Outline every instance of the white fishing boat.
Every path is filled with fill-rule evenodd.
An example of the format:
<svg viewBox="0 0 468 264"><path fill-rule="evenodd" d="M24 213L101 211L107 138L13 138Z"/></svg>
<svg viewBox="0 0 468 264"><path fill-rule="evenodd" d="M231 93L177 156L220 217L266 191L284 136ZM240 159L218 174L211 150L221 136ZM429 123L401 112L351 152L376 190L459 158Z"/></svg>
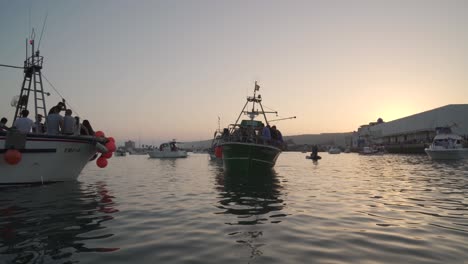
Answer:
<svg viewBox="0 0 468 264"><path fill-rule="evenodd" d="M44 183L76 180L82 170L89 161L94 158L98 151L110 154L109 150L115 150L115 143L105 137L85 136L53 135L30 133L22 133L14 128L0 129L0 184L21 184ZM47 118L45 94L42 83L42 74L43 58L34 46L34 38L27 45L31 45L31 56L26 55L23 67L4 65L0 65L12 68L19 68L24 70L24 77L20 93L11 103L16 109L12 124L19 118L24 110L33 110L34 116L41 115ZM107 158L101 157L97 159L98 166L103 167L107 166ZM0 96L3 101L6 97Z"/></svg>
<svg viewBox="0 0 468 264"><path fill-rule="evenodd" d="M183 158L187 157L187 151L185 150L180 149L179 146L180 142L176 142L175 140L161 144L159 148L156 148L148 153L148 155L152 158Z"/></svg>
<svg viewBox="0 0 468 264"><path fill-rule="evenodd" d="M425 151L430 158L436 160L448 160L461 159L468 158L468 149L463 146L464 141L462 137L458 135L453 133L449 127L440 127L436 129L436 135L433 140L432 144L427 148L425 148Z"/></svg>

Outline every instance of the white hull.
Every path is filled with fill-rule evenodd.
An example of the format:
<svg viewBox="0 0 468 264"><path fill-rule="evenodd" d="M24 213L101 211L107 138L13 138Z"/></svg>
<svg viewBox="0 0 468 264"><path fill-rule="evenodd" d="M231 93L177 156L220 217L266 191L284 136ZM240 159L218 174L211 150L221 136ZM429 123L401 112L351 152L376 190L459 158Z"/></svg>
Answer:
<svg viewBox="0 0 468 264"><path fill-rule="evenodd" d="M341 150L339 149L331 149L327 152L330 154L340 154L341 152Z"/></svg>
<svg viewBox="0 0 468 264"><path fill-rule="evenodd" d="M0 184L46 183L48 182L69 181L76 180L84 167L97 151L94 140L90 137L72 137L60 136L54 137L28 136L24 150L21 150L22 159L17 165L11 165L6 162L4 158L5 152L5 137L0 135Z"/></svg>
<svg viewBox="0 0 468 264"><path fill-rule="evenodd" d="M187 152L182 150L172 151L165 151L155 150L147 153L152 158L183 158L187 157Z"/></svg>
<svg viewBox="0 0 468 264"><path fill-rule="evenodd" d="M425 151L431 159L438 160L454 160L468 158L468 148L448 149L440 149L426 148Z"/></svg>

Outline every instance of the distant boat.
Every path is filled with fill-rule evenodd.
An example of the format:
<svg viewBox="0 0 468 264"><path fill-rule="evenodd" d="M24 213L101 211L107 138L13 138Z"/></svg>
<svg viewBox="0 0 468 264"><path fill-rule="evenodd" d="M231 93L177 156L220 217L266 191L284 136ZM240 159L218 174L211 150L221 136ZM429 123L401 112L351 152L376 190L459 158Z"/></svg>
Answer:
<svg viewBox="0 0 468 264"><path fill-rule="evenodd" d="M361 155L382 155L384 154L383 150L374 148L372 147L366 147L368 146L364 147L363 148L359 153Z"/></svg>
<svg viewBox="0 0 468 264"><path fill-rule="evenodd" d="M186 158L187 156L187 151L180 149L178 145L181 142L177 142L174 140L161 144L159 148L156 148L148 153L148 155L152 158Z"/></svg>
<svg viewBox="0 0 468 264"><path fill-rule="evenodd" d="M329 148L328 153L331 154L339 154L341 153L341 149L335 146L333 146Z"/></svg>
<svg viewBox="0 0 468 264"><path fill-rule="evenodd" d="M15 129L2 128L0 132L0 184L23 184L56 182L76 180L85 166L91 160L97 157L96 152L108 153L110 149L115 149L115 144L110 138L79 135L52 135L40 133L22 133ZM24 75L20 95L11 100L11 105L17 108L12 123L19 118L24 110L31 110L30 117L34 118L39 115L47 118L45 95L49 93L44 92L42 81L43 56L40 56L39 50L35 50L35 42L33 38L28 42L31 47L31 56L26 58L22 67L3 65L7 67L23 69ZM97 159L98 166L105 167L107 163L107 157L101 157ZM62 110L66 107L64 100L56 106ZM4 101L6 94L4 87L0 98Z"/></svg>
<svg viewBox="0 0 468 264"><path fill-rule="evenodd" d="M220 129L219 129L215 131L211 145L211 146L208 152L211 160L222 160L222 149L221 145L222 139L222 133Z"/></svg>
<svg viewBox="0 0 468 264"><path fill-rule="evenodd" d="M304 158L309 159L316 161L321 159L321 156L317 155L316 156L312 156L312 155L313 154L309 155Z"/></svg>
<svg viewBox="0 0 468 264"><path fill-rule="evenodd" d="M119 148L115 151L114 155L117 156L125 156L127 155L127 151L123 148Z"/></svg>
<svg viewBox="0 0 468 264"><path fill-rule="evenodd" d="M446 160L461 159L468 158L468 148L463 148L463 138L458 135L453 133L449 127L441 127L436 129L436 135L433 140L432 144L427 148L425 148L425 151L430 158L436 160Z"/></svg>

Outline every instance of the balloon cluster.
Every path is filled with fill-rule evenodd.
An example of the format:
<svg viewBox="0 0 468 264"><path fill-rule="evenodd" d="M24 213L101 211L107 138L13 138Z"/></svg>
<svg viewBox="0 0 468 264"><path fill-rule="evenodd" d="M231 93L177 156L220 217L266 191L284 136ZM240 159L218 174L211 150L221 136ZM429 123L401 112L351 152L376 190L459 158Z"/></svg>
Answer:
<svg viewBox="0 0 468 264"><path fill-rule="evenodd" d="M101 155L96 161L97 166L101 168L105 168L108 164L108 162L107 160L112 157L114 151L115 153L116 149L115 140L113 137L107 137L107 142L105 145L107 152L103 153L101 153ZM105 138L105 136L104 132L100 131L97 131L95 134L96 137L101 137Z"/></svg>

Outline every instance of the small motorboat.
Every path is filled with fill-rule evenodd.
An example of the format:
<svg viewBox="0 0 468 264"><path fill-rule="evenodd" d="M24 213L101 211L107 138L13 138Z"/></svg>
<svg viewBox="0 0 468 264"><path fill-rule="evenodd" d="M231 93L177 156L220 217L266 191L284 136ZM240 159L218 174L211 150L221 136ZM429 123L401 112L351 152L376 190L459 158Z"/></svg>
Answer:
<svg viewBox="0 0 468 264"><path fill-rule="evenodd" d="M431 159L440 160L451 160L468 158L468 148L463 147L463 139L460 135L455 134L451 131L450 127L441 127L436 129L436 135L433 140L432 144L424 150Z"/></svg>
<svg viewBox="0 0 468 264"><path fill-rule="evenodd" d="M341 153L341 149L335 146L333 146L329 148L328 153L331 154L339 154Z"/></svg>
<svg viewBox="0 0 468 264"><path fill-rule="evenodd" d="M159 148L156 148L148 153L148 155L152 158L186 158L187 156L187 151L179 148L178 144L180 144L180 142L175 142L177 141L173 140L172 141L161 144Z"/></svg>
<svg viewBox="0 0 468 264"><path fill-rule="evenodd" d="M384 153L384 151L385 150L372 147L363 147L362 151L359 152L360 155L383 155Z"/></svg>
<svg viewBox="0 0 468 264"><path fill-rule="evenodd" d="M314 156L310 155L305 157L306 159L310 159L316 161L321 159L321 156L317 155Z"/></svg>

